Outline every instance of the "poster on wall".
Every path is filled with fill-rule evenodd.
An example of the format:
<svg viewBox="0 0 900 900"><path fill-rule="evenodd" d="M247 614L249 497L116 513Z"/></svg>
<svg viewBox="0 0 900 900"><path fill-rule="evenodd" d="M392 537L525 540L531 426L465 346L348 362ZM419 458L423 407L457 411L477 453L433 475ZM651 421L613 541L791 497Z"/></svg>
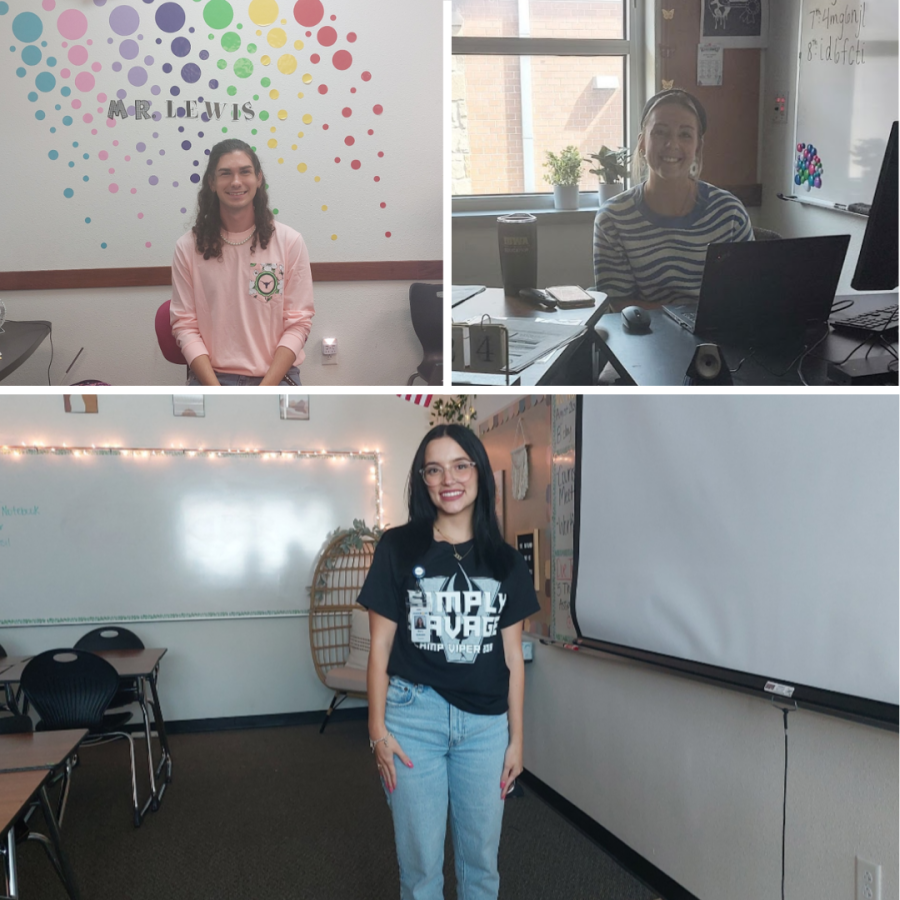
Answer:
<svg viewBox="0 0 900 900"><path fill-rule="evenodd" d="M210 148L233 137L250 144L261 164L269 207L277 219L302 233L313 262L438 259L442 252L441 224L442 116L441 3L392 0L390 13L364 0L187 0L107 2L103 0L1 0L0 5L0 74L5 88L0 97L0 147L8 173L28 174L7 179L3 208L17 211L17 225L0 248L0 271L170 266L176 240L193 226Z"/></svg>
<svg viewBox="0 0 900 900"><path fill-rule="evenodd" d="M575 639L576 633L571 614L571 593L573 570L575 507L575 449L576 395L553 395L552 424L551 541L552 637L557 640L568 641Z"/></svg>
<svg viewBox="0 0 900 900"><path fill-rule="evenodd" d="M733 48L762 48L767 46L768 26L768 0L702 0L701 43L713 44Z"/></svg>

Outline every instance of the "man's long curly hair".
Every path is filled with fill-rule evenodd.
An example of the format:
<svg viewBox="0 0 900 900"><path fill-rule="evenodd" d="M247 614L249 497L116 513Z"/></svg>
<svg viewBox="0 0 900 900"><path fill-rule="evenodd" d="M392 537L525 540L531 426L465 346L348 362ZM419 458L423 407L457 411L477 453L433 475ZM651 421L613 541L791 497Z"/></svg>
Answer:
<svg viewBox="0 0 900 900"><path fill-rule="evenodd" d="M219 199L213 188L218 161L223 155L241 150L249 157L258 176L261 172L261 164L254 150L246 143L237 139L228 139L215 145L210 152L207 168L203 176L198 201L198 212L195 224L192 229L195 239L197 251L203 254L204 259L222 258L221 220ZM256 230L251 241L251 253L255 250L258 241L262 249L266 248L275 229L274 218L269 208L264 175L263 180L253 199L253 204Z"/></svg>

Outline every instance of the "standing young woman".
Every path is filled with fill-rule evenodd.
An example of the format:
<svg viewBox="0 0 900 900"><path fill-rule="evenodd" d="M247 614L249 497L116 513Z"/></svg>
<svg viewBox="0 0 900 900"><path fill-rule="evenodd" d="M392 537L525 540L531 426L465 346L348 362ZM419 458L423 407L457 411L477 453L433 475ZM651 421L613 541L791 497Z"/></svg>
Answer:
<svg viewBox="0 0 900 900"><path fill-rule="evenodd" d="M369 732L371 745L393 817L403 900L441 900L443 896L443 854L449 805L459 900L496 900L499 888L498 853L504 801L522 769L524 674L521 640L523 620L539 609L530 574L521 556L503 541L495 514L494 481L486 451L472 431L458 425L438 425L426 434L415 455L409 478L409 523L383 534L358 602L369 610L371 645L368 669Z"/></svg>
<svg viewBox="0 0 900 900"><path fill-rule="evenodd" d="M608 200L596 216L594 230L594 271L597 288L607 293L614 309L631 304L658 304L698 300L708 244L754 240L748 214L738 199L728 192L699 180L707 118L704 108L694 96L679 89L662 91L649 100L643 110L635 160L636 186Z"/></svg>

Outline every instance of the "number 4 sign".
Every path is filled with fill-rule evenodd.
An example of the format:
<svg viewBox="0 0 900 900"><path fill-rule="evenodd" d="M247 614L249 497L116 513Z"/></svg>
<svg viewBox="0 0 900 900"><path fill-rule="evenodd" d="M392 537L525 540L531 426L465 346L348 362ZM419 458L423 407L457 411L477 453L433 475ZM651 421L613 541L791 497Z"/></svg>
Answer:
<svg viewBox="0 0 900 900"><path fill-rule="evenodd" d="M470 357L470 369L477 372L490 373L499 373L505 371L508 367L508 333L505 325L484 322L469 325Z"/></svg>

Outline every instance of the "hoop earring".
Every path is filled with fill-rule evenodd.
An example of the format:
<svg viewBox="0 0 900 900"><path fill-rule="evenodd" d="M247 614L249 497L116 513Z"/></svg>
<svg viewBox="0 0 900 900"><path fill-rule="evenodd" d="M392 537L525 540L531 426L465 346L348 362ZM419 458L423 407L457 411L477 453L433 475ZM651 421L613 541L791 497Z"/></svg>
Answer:
<svg viewBox="0 0 900 900"><path fill-rule="evenodd" d="M700 168L696 158L692 163L689 169L689 175L691 178L696 180L699 174Z"/></svg>

